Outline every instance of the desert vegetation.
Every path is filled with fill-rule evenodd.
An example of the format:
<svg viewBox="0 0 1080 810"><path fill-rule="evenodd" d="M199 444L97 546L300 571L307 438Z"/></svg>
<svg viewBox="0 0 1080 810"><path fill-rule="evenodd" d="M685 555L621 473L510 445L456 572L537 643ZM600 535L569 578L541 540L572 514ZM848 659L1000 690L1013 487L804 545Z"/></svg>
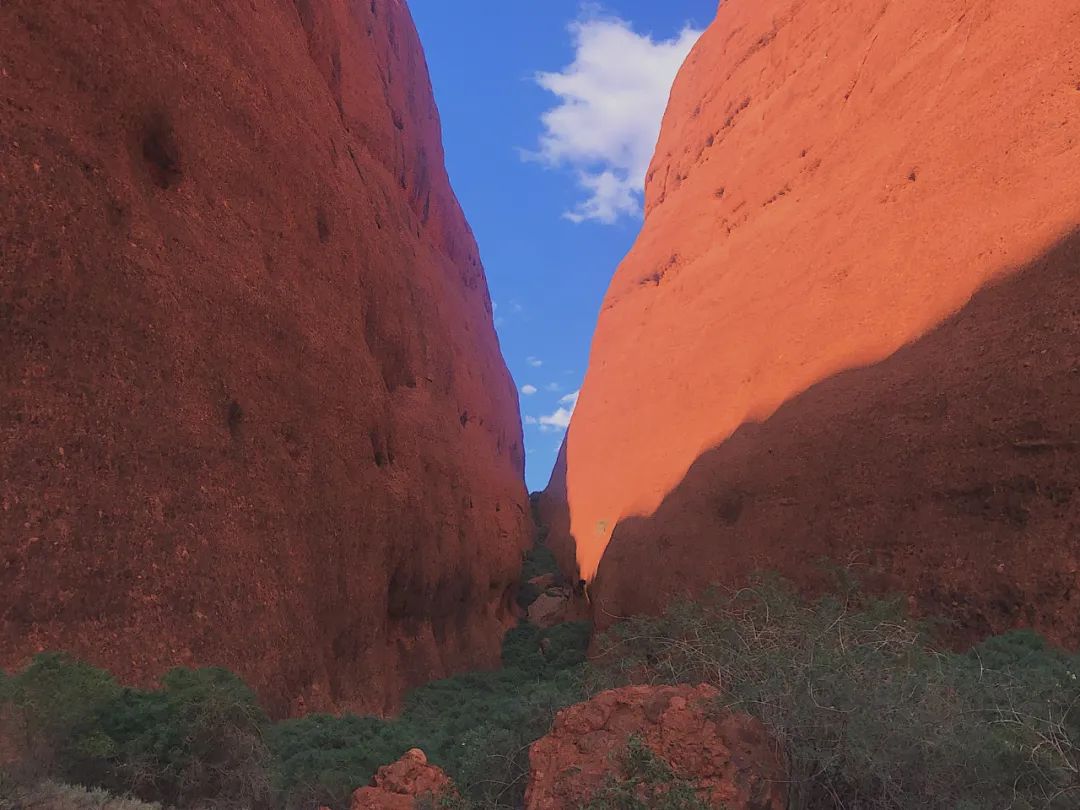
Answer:
<svg viewBox="0 0 1080 810"><path fill-rule="evenodd" d="M414 690L397 719L319 715L271 723L242 681L222 669L173 670L154 691L122 687L107 673L60 654L45 654L0 682L5 757L0 807L135 810L151 807L306 810L323 805L344 810L354 789L368 782L377 768L416 746L453 778L461 794L443 802L449 808L520 808L528 776L528 745L547 732L557 710L604 688L629 683L713 683L722 693L716 709L746 711L764 721L790 764L791 808L962 808L1074 808L1080 805L1080 657L1053 648L1031 631L1013 631L960 653L935 648L933 627L909 619L896 602L868 599L849 583L817 601L804 601L782 580L764 578L748 587L674 604L664 616L629 618L598 640L599 657L587 664L588 624L568 623L546 631L524 624L507 633L500 671L467 673ZM612 752L612 777L589 806L591 810L702 807L690 783L631 736L624 750Z"/></svg>
<svg viewBox="0 0 1080 810"><path fill-rule="evenodd" d="M586 697L585 660L591 627L578 621L543 630L524 623L508 632L503 643L503 667L497 671L468 673L426 685L410 693L399 717L389 720L366 716L317 714L272 723L259 706L254 694L238 677L222 669L176 669L164 676L157 690L122 688L109 673L60 653L39 654L28 667L9 676L0 672L0 744L0 772L0 810L25 810L47 806L52 810L141 810L143 803L180 808L307 810L321 806L346 810L352 791L370 781L376 769L417 746L454 778L468 806L514 807L526 789L528 745L547 731L557 710ZM524 567L535 575L553 572L553 560L541 551L528 554ZM129 797L113 806L102 804L107 796Z"/></svg>
<svg viewBox="0 0 1080 810"><path fill-rule="evenodd" d="M675 603L662 617L637 617L616 626L601 642L604 665L595 670L615 683L628 680L670 683L708 682L722 690L721 706L759 716L784 750L790 769L790 807L885 809L1076 808L1080 803L1080 656L1053 649L1035 632L1020 630L993 637L964 653L937 650L932 626L908 619L898 601L865 598L854 583L842 580L836 592L807 603L784 581L766 577L741 590L714 590L698 600Z"/></svg>

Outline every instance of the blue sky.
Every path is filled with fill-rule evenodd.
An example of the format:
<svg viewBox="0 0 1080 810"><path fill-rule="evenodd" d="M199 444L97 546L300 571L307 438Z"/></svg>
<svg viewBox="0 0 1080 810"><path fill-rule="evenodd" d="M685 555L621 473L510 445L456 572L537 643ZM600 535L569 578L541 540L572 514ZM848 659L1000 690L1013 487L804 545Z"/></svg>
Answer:
<svg viewBox="0 0 1080 810"><path fill-rule="evenodd" d="M411 0L410 4L425 50L441 115L449 176L479 243L492 295L502 350L519 389L526 440L526 477L531 491L545 487L587 364L589 345L602 298L614 270L631 245L640 226L640 186L653 146L672 76L699 32L714 17L718 0L609 0L601 5L573 0Z"/></svg>

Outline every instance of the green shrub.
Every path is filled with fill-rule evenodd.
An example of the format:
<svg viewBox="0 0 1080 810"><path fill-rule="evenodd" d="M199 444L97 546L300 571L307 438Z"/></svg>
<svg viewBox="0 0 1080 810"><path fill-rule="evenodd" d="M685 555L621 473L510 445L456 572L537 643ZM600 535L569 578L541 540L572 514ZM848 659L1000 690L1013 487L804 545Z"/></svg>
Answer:
<svg viewBox="0 0 1080 810"><path fill-rule="evenodd" d="M522 563L521 581L515 601L522 610L526 610L544 591L529 581L535 578L546 575L553 575L557 578L561 576L555 558L550 549L538 542L524 555Z"/></svg>
<svg viewBox="0 0 1080 810"><path fill-rule="evenodd" d="M1041 636L1030 630L1017 630L985 640L965 656L953 656L948 660L960 663L956 680L961 693L970 696L983 721L993 727L998 744L1006 749L1005 762L1014 766L1015 779L1014 788L1030 803L1040 807L1080 807L1080 654L1069 654L1050 646Z"/></svg>
<svg viewBox="0 0 1080 810"><path fill-rule="evenodd" d="M563 671L575 669L586 663L588 650L592 635L592 624L584 621L577 621L558 624L544 632L542 640L547 671Z"/></svg>
<svg viewBox="0 0 1080 810"><path fill-rule="evenodd" d="M504 668L518 670L533 676L544 677L557 673L578 668L586 662L591 635L591 624L579 621L562 623L546 630L525 622L510 630L504 638L502 660Z"/></svg>
<svg viewBox="0 0 1080 810"><path fill-rule="evenodd" d="M503 669L495 672L469 673L423 686L410 694L399 722L403 723L417 746L424 750L432 762L444 768L467 800L479 807L515 807L520 803L528 776L527 747L549 730L557 710L584 699L584 663L590 632L588 623L568 623L545 631L524 623L508 632L503 645Z"/></svg>
<svg viewBox="0 0 1080 810"><path fill-rule="evenodd" d="M20 780L33 780L50 774L65 780L91 779L106 771L115 752L113 742L102 730L103 723L122 690L108 673L58 653L39 654L24 670L5 680L3 699L4 734L23 756L11 768Z"/></svg>
<svg viewBox="0 0 1080 810"><path fill-rule="evenodd" d="M145 803L135 799L115 796L102 789L90 789L47 781L28 788L13 788L8 791L0 791L0 810L162 810L158 803Z"/></svg>
<svg viewBox="0 0 1080 810"><path fill-rule="evenodd" d="M267 736L274 758L274 785L281 804L290 810L302 810L323 805L333 808L347 808L352 791L369 783L378 767L395 761L413 745L401 723L383 721L373 717L344 716L338 717L321 714L276 723Z"/></svg>
<svg viewBox="0 0 1080 810"><path fill-rule="evenodd" d="M266 719L249 689L235 676L221 669L174 670L164 677L160 691L146 691L121 688L107 673L61 654L42 654L7 682L2 713L12 726L25 761L16 771L21 782L29 783L44 776L185 807L199 805L213 798L217 807L253 807L265 802L268 796L266 769L268 755L261 738Z"/></svg>
<svg viewBox="0 0 1080 810"><path fill-rule="evenodd" d="M737 592L712 592L696 603L680 602L660 618L637 618L618 626L600 643L609 681L709 682L721 689L723 705L759 716L786 750L792 773L793 807L922 808L986 808L1007 805L1014 808L1073 808L1080 802L1074 703L1080 702L1080 691L1071 673L1079 671L1076 658L1051 650L1030 633L993 640L967 655L935 652L921 626L906 618L896 602L864 600L853 589L806 604L789 586L776 580L764 580Z"/></svg>
<svg viewBox="0 0 1080 810"><path fill-rule="evenodd" d="M560 572L554 555L548 547L542 544L536 544L524 555L521 578L524 583L531 579L548 574L558 576Z"/></svg>
<svg viewBox="0 0 1080 810"><path fill-rule="evenodd" d="M321 804L339 810L347 808L352 790L369 782L379 766L392 762L413 746L423 749L431 762L445 769L463 794L459 798L440 800L440 807L451 801L455 807L515 807L521 800L527 775L527 747L548 731L556 711L583 698L583 664L590 633L587 623L571 623L543 631L526 623L508 632L503 645L503 669L492 672L472 672L430 683L408 694L400 717L387 721L369 717L332 717L320 715L275 724L267 736L276 761L274 781L283 805L291 810L308 810Z"/></svg>
<svg viewBox="0 0 1080 810"><path fill-rule="evenodd" d="M113 704L103 723L103 732L111 739L118 754L112 784L137 796L186 807L213 800L216 807L248 807L266 804L270 788L267 772L270 757L263 738L267 720L251 690L231 672L217 668L194 670L176 668L164 676L160 691L125 690Z"/></svg>

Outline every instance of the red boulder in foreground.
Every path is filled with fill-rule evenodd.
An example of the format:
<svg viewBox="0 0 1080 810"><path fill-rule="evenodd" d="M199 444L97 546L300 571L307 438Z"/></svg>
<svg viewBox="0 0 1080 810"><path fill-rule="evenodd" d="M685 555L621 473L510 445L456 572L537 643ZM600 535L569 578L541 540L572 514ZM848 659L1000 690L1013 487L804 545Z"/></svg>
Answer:
<svg viewBox="0 0 1080 810"><path fill-rule="evenodd" d="M676 777L694 785L700 797L713 806L730 810L783 810L786 806L786 771L762 724L748 715L717 712L718 691L710 686L629 686L600 693L588 701L560 711L550 733L532 745L530 752L531 775L526 795L526 810L570 810L588 805L609 779L626 779L618 759L632 736L637 736L655 756L667 763Z"/></svg>
<svg viewBox="0 0 1080 810"><path fill-rule="evenodd" d="M374 780L374 785L358 789L352 796L351 810L414 810L418 799L436 800L441 796L454 793L454 788L450 779L441 769L428 763L424 752L418 749L411 749L396 762L379 768Z"/></svg>
<svg viewBox="0 0 1080 810"><path fill-rule="evenodd" d="M646 185L646 217L640 236L614 276L599 317L587 372L559 466L540 505L563 563L589 580L596 620L662 609L670 597L718 583L736 585L758 569L777 569L808 589L821 586L816 560L848 565L881 590L899 591L926 613L946 613L967 639L1028 625L1070 645L1080 645L1080 420L1080 74L1080 6L1058 0L918 0L900 3L831 3L820 0L729 0L692 51L676 80Z"/></svg>
<svg viewBox="0 0 1080 810"><path fill-rule="evenodd" d="M0 10L0 666L16 667L40 650L64 648L135 683L150 683L173 665L222 665L240 673L275 714L333 708L383 712L410 686L463 669L498 664L501 633L513 622L512 593L529 530L516 392L500 355L477 247L448 183L424 56L402 0L218 0L4 0Z"/></svg>

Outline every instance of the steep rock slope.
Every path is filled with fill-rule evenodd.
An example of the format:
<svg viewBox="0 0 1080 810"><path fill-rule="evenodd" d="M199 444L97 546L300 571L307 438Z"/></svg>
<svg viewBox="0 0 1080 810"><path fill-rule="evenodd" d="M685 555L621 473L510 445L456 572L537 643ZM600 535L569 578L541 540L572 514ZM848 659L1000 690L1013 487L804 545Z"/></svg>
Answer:
<svg viewBox="0 0 1080 810"><path fill-rule="evenodd" d="M860 564L923 606L963 614L973 630L1032 621L1059 638L1080 642L1075 582L1080 553L1080 440L1076 417L1080 393L1075 244L1062 240L1080 220L1080 9L1068 3L953 0L859 3L818 0L729 0L691 54L676 81L646 188L646 220L640 237L614 277L599 319L588 372L564 451L565 469L557 470L542 506L559 549L574 547L580 572L591 580L599 618L658 607L669 594L733 580L758 567L776 568L809 583L816 556ZM976 302L954 323L889 361L805 392L840 372L879 363L962 309L980 288L1029 266L1029 270Z"/></svg>
<svg viewBox="0 0 1080 810"><path fill-rule="evenodd" d="M449 186L426 68L409 12L401 0L225 0L180 4L158 0L11 0L0 8L0 662L14 666L41 649L65 648L140 683L175 665L226 665L242 674L277 714L332 707L386 711L408 686L462 668L496 663L528 524L516 394L497 347L486 284L474 240Z"/></svg>

